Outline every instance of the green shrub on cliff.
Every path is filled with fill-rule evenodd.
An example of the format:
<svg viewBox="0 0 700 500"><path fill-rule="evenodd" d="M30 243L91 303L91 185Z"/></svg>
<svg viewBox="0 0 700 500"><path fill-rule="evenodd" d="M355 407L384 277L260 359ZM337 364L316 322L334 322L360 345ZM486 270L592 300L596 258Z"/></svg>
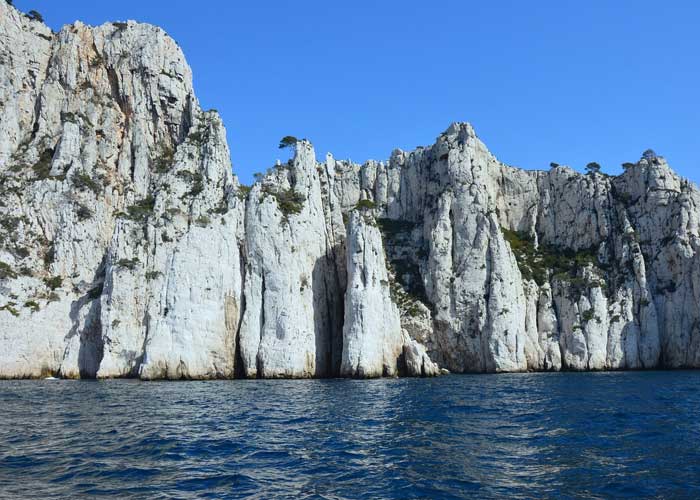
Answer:
<svg viewBox="0 0 700 500"><path fill-rule="evenodd" d="M44 22L44 18L43 17L38 11L34 10L29 10L26 15L29 19L38 21L43 23Z"/></svg>
<svg viewBox="0 0 700 500"><path fill-rule="evenodd" d="M294 147L298 143L298 139L296 137L287 135L280 140L279 147L279 149L282 149Z"/></svg>
<svg viewBox="0 0 700 500"><path fill-rule="evenodd" d="M372 209L376 208L376 204L372 201L371 200L363 199L358 202L356 206L357 209Z"/></svg>

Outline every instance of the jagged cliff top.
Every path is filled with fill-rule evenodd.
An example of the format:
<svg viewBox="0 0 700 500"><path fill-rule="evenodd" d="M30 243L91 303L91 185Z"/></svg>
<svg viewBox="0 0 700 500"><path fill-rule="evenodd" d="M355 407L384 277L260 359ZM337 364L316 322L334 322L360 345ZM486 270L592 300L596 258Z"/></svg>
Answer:
<svg viewBox="0 0 700 500"><path fill-rule="evenodd" d="M182 81L186 88L186 92L196 99L192 90L192 76L191 71L177 42L161 28L155 25L130 20L123 22L107 22L97 26L90 26L78 21L63 26L58 32L54 32L43 22L32 18L6 2L0 2L1 26L9 39L22 41L12 48L8 48L9 56L28 57L28 66L32 65L31 51L27 47L29 40L25 37L28 32L45 43L55 39L60 41L60 45L69 50L75 50L90 37L94 42L97 57L102 51L107 58L111 59L110 55L121 55L125 53L120 47L128 45L129 59L139 68L146 71L160 68L161 74L168 74ZM428 150L439 149L440 142L451 143L464 143L470 139L479 140L472 123L464 122L454 122L444 132L439 135L435 144L410 150L394 149L387 161ZM105 43L106 39L126 31L130 33L130 41L119 45ZM646 162L653 166L666 166L665 160L660 157L653 162ZM362 165L377 163L376 159L367 159ZM543 169L522 169L540 173ZM67 77L67 84L78 84ZM4 161L0 146L0 164ZM570 169L566 164L556 167ZM634 165L644 165L644 159ZM34 38L33 43L42 43ZM49 47L44 45L43 51Z"/></svg>

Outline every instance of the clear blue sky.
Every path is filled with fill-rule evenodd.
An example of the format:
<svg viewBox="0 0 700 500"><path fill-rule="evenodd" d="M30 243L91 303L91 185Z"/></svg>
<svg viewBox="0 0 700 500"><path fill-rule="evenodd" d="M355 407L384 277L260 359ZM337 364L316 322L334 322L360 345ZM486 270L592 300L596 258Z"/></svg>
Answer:
<svg viewBox="0 0 700 500"><path fill-rule="evenodd" d="M602 0L465 1L314 1L40 0L14 0L21 10L37 9L54 29L78 19L90 24L130 19L161 25L180 44L194 72L195 90L204 108L218 108L226 124L235 172L246 182L281 156L276 144L284 134L310 138L320 159L330 150L337 158L386 159L394 147L406 149L429 144L453 121L471 121L480 137L502 162L527 168L547 168L551 160L580 169L590 161L598 161L608 173L618 173L620 162L635 161L649 146L664 156L679 173L700 182L699 140L700 136L700 1Z"/></svg>

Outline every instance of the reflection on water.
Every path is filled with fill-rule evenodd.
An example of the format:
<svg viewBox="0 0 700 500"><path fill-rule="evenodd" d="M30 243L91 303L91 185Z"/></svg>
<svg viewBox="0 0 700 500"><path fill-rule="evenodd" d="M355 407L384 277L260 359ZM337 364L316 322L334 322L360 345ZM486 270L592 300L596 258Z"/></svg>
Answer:
<svg viewBox="0 0 700 500"><path fill-rule="evenodd" d="M233 381L144 383L136 381L0 381L0 497L72 498L98 496L164 498L473 498L587 498L632 497L679 498L700 496L700 372L635 372L631 373L593 373L450 376L436 379L277 381Z"/></svg>

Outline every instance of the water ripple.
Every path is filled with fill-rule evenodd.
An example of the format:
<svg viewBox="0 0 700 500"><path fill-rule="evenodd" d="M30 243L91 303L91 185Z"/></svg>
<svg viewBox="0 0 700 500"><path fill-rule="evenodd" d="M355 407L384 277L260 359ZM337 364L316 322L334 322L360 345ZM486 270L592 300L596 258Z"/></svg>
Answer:
<svg viewBox="0 0 700 500"><path fill-rule="evenodd" d="M700 498L700 372L636 372L630 373L507 374L496 376L455 376L425 380L374 380L240 381L143 383L136 381L0 381L0 498L64 498L87 497L142 498L300 498L304 499L387 498Z"/></svg>

